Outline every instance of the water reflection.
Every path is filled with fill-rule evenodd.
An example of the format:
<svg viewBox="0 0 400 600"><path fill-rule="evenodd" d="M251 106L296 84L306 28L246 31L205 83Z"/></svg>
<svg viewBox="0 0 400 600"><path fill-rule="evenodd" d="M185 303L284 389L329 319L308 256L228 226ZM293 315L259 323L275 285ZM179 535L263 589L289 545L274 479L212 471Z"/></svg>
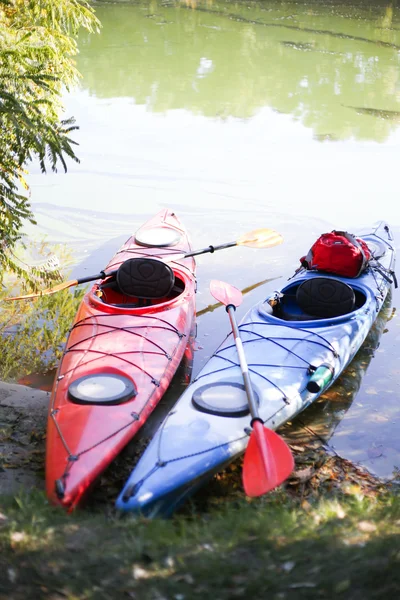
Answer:
<svg viewBox="0 0 400 600"><path fill-rule="evenodd" d="M282 113L289 113L313 130L316 140L342 140L351 138L384 141L399 124L400 96L400 9L392 2L379 3L366 0L344 7L342 3L299 2L293 3L269 2L233 3L228 1L172 2L153 1L147 2L96 4L97 13L103 25L101 36L83 36L80 40L79 68L84 75L83 87L100 98L131 97L135 103L155 112L186 108L193 113L213 117L251 117L262 107L268 106Z"/></svg>

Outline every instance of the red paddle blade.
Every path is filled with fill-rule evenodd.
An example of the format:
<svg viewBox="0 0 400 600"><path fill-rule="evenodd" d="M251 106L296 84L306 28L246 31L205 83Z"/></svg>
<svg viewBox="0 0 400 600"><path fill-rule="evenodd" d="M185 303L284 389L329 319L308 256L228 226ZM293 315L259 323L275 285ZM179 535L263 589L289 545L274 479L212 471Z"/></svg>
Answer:
<svg viewBox="0 0 400 600"><path fill-rule="evenodd" d="M241 291L235 287L225 282L216 280L212 280L210 283L210 291L214 298L224 305L232 305L236 307L242 303L243 297Z"/></svg>
<svg viewBox="0 0 400 600"><path fill-rule="evenodd" d="M273 431L263 426L261 422L255 421L253 424L253 429L245 455L242 474L244 489L247 496L256 497L264 494L278 486L285 481L292 471L294 466L294 460L290 449L281 437Z"/></svg>

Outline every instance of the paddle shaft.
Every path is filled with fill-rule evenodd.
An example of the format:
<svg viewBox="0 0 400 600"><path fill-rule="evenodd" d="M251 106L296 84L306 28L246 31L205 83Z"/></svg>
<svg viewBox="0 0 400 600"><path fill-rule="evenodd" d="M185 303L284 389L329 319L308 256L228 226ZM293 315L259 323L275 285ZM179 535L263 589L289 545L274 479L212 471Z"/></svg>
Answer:
<svg viewBox="0 0 400 600"><path fill-rule="evenodd" d="M235 306L231 304L226 306L226 310L228 313L234 337L237 350L245 388L248 400L251 415L253 420L260 420L258 413L257 403L255 397L252 386L247 362L244 351L243 344L237 324L235 316Z"/></svg>
<svg viewBox="0 0 400 600"><path fill-rule="evenodd" d="M245 355L243 344L237 324L235 316L235 306L231 304L226 306L227 311L229 316L237 350L245 388L247 396L250 411L252 418L251 424L255 435L260 454L261 459L265 472L268 477L276 478L276 472L273 461L268 460L269 451L266 439L264 433L264 425L262 419L259 417L257 404L251 382L247 361Z"/></svg>
<svg viewBox="0 0 400 600"><path fill-rule="evenodd" d="M113 277L117 275L118 269L107 272L103 270L96 274L69 281L64 284L61 284L55 288L43 291L43 292L35 294L30 294L25 296L9 298L5 298L6 301L12 300L23 299L34 297L38 297L43 295L52 294L58 291L71 287L100 279L104 280L109 277ZM238 245L237 241L214 246L210 245L208 248L204 248L200 250L190 252L185 254L169 255L166 256L166 262L188 258L206 253L212 253L218 250L232 247Z"/></svg>
<svg viewBox="0 0 400 600"><path fill-rule="evenodd" d="M162 257L166 262L171 262L200 255L207 253L213 253L218 250L234 247L240 245L248 245L252 247L270 247L271 245L276 245L282 241L281 236L272 230L264 229L254 231L242 236L237 240L215 246L211 245L202 249L180 254L181 253L167 255ZM49 289L41 291L43 292L29 294L22 296L6 298L3 300L7 301L23 299L29 299L49 294L53 294L59 291L81 284L86 283L100 279L116 276L118 269L108 272L100 271L100 273L69 281ZM272 243L271 240L271 233L272 235Z"/></svg>
<svg viewBox="0 0 400 600"><path fill-rule="evenodd" d="M231 242L215 246L211 245L206 248L200 249L202 250L197 250L184 255L184 258L192 257L193 256L197 256L206 253L213 253L218 250L233 247L237 245L237 241L232 241L234 242Z"/></svg>
<svg viewBox="0 0 400 600"><path fill-rule="evenodd" d="M236 307L242 303L242 293L235 287L222 281L212 280L210 284L210 290L213 297L225 306L229 317L237 351L251 418L252 429L243 464L243 484L247 495L255 497L266 493L282 483L288 476L293 468L293 457L289 448L282 438L272 430L266 427L258 411L258 401L253 390L243 343L240 334L235 315Z"/></svg>
<svg viewBox="0 0 400 600"><path fill-rule="evenodd" d="M205 248L187 253L179 257L180 260L200 255L206 253L213 253L218 250L233 247L237 245L236 241L231 242L215 246L211 245ZM99 274L86 277L76 280L78 285L79 284L85 283L99 279L105 279L106 277L110 277L115 276L118 270L114 270L109 272L101 271ZM168 256L164 257L172 261L177 258L172 255Z"/></svg>
<svg viewBox="0 0 400 600"><path fill-rule="evenodd" d="M117 272L117 270L107 273L104 271L100 271L100 273L81 278L76 280L77 284L87 283L98 279L105 279L106 277L115 275Z"/></svg>

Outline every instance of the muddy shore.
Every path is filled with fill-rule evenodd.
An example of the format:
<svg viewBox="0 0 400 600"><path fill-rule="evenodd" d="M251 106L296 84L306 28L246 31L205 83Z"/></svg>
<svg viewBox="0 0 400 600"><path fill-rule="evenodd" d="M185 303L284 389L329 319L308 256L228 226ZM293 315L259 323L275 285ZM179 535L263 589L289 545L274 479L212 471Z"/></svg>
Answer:
<svg viewBox="0 0 400 600"><path fill-rule="evenodd" d="M14 494L21 490L27 490L31 488L44 489L44 475L43 475L47 410L50 394L46 392L21 385L4 383L0 382L0 494Z"/></svg>

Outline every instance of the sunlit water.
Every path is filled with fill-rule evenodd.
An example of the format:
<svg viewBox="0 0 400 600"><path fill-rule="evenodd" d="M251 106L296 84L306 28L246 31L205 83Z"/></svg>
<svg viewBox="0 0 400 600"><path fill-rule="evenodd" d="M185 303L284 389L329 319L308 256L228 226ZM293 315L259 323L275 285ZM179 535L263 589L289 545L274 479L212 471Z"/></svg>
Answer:
<svg viewBox="0 0 400 600"><path fill-rule="evenodd" d="M132 231L162 207L173 207L188 227L196 248L233 240L240 234L258 227L274 227L286 237L284 245L268 250L233 249L198 258L198 334L193 373L197 372L230 328L224 310L203 311L213 301L207 287L211 278L223 279L242 289L268 279L247 293L238 316L290 276L319 233L336 228L355 231L383 218L392 225L400 247L399 170L400 126L400 9L392 2L243 2L192 2L96 2L96 12L104 28L99 36L81 36L78 66L83 76L80 88L65 96L66 114L77 117L80 164L70 164L69 173L43 176L36 170L31 177L33 206L40 228L28 230L31 235L46 234L49 241L66 242L75 251L74 277L97 272ZM378 474L389 478L395 466L400 466L400 376L398 362L400 331L396 311L400 295L396 290L384 316L392 318L379 330L380 345L373 343L345 375L356 381L350 390L345 380L328 394L328 400L301 418L312 428L323 421L323 437L342 455L360 462Z"/></svg>

